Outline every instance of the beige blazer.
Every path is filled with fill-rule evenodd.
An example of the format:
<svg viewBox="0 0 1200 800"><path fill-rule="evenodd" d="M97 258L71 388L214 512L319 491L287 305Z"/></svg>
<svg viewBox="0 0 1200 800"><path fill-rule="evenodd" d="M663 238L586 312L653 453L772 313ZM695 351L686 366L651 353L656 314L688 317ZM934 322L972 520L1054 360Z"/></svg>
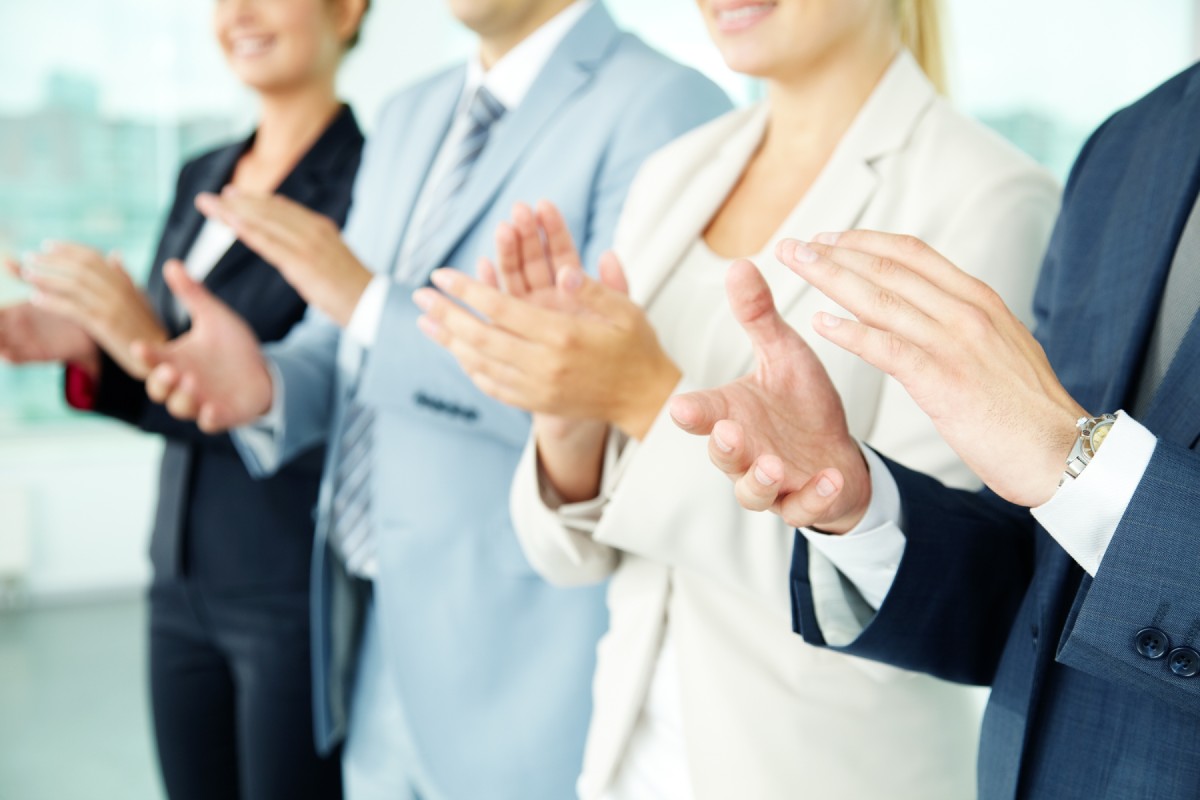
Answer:
<svg viewBox="0 0 1200 800"><path fill-rule="evenodd" d="M980 702L977 691L808 646L791 629L788 575L795 534L774 515L750 513L736 505L729 482L708 461L705 440L679 432L664 412L641 444L610 437L600 497L596 501L551 510L539 490L535 448L528 447L511 490L515 526L529 560L549 581L569 586L609 578L610 630L599 645L593 717L578 791L585 800L599 796L616 774L655 667L668 617L678 657L686 750L694 793L701 800L800 798L959 800L973 796ZM885 75L802 202L793 211L779 233L808 239L818 232L862 227L915 234L996 287L1014 308L1029 309L1035 277L1059 202L1056 183L1030 160L938 97L911 57L902 53ZM761 105L728 114L669 145L645 164L631 190L616 237L633 296L656 322L676 311L655 299L732 189L764 134L768 111ZM962 486L974 485L971 477L898 383L814 335L809 322L816 311L839 309L772 258L759 263L787 320L813 345L845 402L851 432L894 459ZM724 384L752 368L752 351L724 302L710 313L712 332L662 344L685 373L679 391Z"/></svg>

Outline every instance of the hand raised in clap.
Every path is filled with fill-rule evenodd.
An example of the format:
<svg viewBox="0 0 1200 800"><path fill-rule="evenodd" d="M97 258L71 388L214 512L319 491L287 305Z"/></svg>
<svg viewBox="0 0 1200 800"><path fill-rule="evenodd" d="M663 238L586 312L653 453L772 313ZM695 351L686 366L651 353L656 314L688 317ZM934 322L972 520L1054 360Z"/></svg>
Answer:
<svg viewBox="0 0 1200 800"><path fill-rule="evenodd" d="M814 527L832 533L843 533L853 528L865 513L870 500L870 479L861 450L849 434L842 403L822 364L803 339L780 317L766 282L753 264L742 259L731 266L725 284L734 316L751 339L757 363L753 372L721 387L677 396L671 400L670 411L675 423L690 433L709 436L709 455L714 464L732 479L739 504L750 510L771 510L795 527Z"/></svg>
<svg viewBox="0 0 1200 800"><path fill-rule="evenodd" d="M270 410L273 396L272 380L254 333L238 315L189 276L180 262L171 260L164 268L164 276L170 288L191 315L192 327L188 332L165 344L138 342L133 347L135 355L152 368L146 382L147 393L152 399L165 405L169 413L180 419L196 421L202 431L214 433L250 423Z"/></svg>

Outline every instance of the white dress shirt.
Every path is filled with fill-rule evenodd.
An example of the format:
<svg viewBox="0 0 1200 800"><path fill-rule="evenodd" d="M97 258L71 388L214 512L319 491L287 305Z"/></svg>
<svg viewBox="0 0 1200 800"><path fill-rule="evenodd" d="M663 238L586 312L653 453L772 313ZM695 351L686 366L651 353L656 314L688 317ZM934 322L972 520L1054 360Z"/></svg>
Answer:
<svg viewBox="0 0 1200 800"><path fill-rule="evenodd" d="M1156 437L1125 412L1118 412L1118 419L1095 457L1077 479L1065 482L1045 504L1030 510L1034 517L1083 569L1094 577L1113 536L1147 468L1156 444ZM878 609L895 579L905 546L900 499L895 480L882 460L867 448L863 448L871 471L872 500L861 523L843 536L834 536L807 529L800 530L810 545L838 569L872 607ZM814 604L823 629L828 621L836 634L832 646L849 644L861 630L847 629L845 622L852 616L847 613L845 598L832 581L816 581Z"/></svg>
<svg viewBox="0 0 1200 800"><path fill-rule="evenodd" d="M233 230L221 222L207 219L203 224L184 261L185 271L194 281L202 283L228 251L237 238ZM172 293L172 310L177 322L182 323L188 319L187 311Z"/></svg>
<svg viewBox="0 0 1200 800"><path fill-rule="evenodd" d="M459 144L470 128L470 121L465 111L480 86L484 87L510 112L519 106L554 51L573 27L592 5L595 0L576 0L512 49L485 72L478 53L468 61L466 79L454 121L434 161L427 179L421 189L401 250L401 260L407 260L419 242L422 223L428 214L431 191L436 188L451 168ZM348 323L346 332L362 349L369 349L374 343L391 281L390 271L375 276L365 290ZM503 118L496 123L497 128L505 123Z"/></svg>

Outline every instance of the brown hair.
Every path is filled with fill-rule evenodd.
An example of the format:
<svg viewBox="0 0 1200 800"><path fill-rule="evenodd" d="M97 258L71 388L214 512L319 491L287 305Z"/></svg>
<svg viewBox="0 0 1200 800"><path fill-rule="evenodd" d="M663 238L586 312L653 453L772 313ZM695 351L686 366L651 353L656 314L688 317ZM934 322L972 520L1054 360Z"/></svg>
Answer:
<svg viewBox="0 0 1200 800"><path fill-rule="evenodd" d="M941 0L896 0L896 17L902 44L912 52L917 62L938 91L944 94L947 90L942 31Z"/></svg>

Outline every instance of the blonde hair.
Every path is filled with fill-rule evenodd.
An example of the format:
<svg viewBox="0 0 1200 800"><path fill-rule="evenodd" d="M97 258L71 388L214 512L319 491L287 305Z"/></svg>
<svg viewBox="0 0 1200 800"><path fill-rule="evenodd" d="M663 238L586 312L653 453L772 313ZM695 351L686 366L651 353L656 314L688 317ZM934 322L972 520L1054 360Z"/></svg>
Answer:
<svg viewBox="0 0 1200 800"><path fill-rule="evenodd" d="M941 27L942 23L941 0L895 0L896 17L902 44L911 51L920 66L939 93L945 94L947 90L944 53Z"/></svg>

